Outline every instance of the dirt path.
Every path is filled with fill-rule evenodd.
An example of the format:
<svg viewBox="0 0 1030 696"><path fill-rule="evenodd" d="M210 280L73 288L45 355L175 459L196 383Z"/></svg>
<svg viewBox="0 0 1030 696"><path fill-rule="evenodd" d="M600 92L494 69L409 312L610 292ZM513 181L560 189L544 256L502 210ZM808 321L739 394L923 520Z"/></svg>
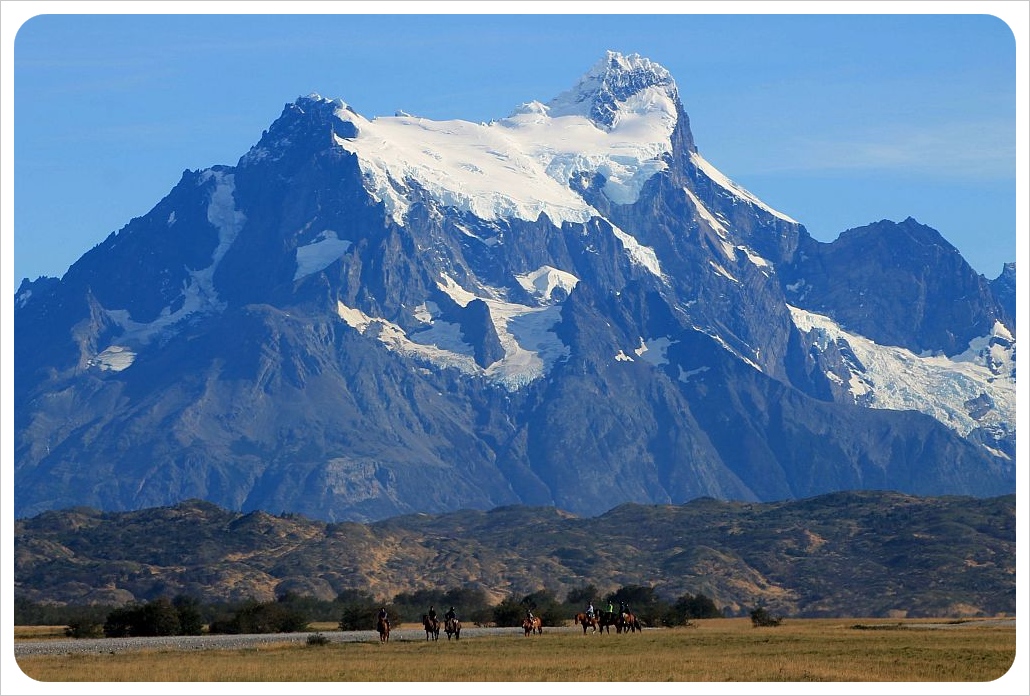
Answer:
<svg viewBox="0 0 1030 696"><path fill-rule="evenodd" d="M15 641L14 646L15 656L96 653L113 653L137 650L169 649L190 650L237 649L262 644L287 643L306 643L309 637L318 633L331 642L379 642L378 633L373 630L363 631L331 631L267 634L180 636L84 639L54 639L42 641ZM504 628L462 627L461 641L487 635L510 635L516 637L525 637L522 627ZM420 628L402 628L391 631L390 641L426 641L426 632ZM575 627L546 628L545 631L562 633L574 631ZM447 642L446 634L441 631L439 642Z"/></svg>

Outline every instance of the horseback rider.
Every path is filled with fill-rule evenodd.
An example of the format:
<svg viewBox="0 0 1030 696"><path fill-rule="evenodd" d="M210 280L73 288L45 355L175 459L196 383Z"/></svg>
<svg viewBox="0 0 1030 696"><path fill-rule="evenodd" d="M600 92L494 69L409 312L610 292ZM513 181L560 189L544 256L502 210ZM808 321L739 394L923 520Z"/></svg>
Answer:
<svg viewBox="0 0 1030 696"><path fill-rule="evenodd" d="M445 614L445 621L449 621L456 618L456 613L453 606L451 606Z"/></svg>
<svg viewBox="0 0 1030 696"><path fill-rule="evenodd" d="M387 628L390 628L390 621L388 613L386 607L381 607L377 615L378 620L384 621Z"/></svg>
<svg viewBox="0 0 1030 696"><path fill-rule="evenodd" d="M536 619L535 618L530 608L527 608L527 619L531 622L532 622Z"/></svg>
<svg viewBox="0 0 1030 696"><path fill-rule="evenodd" d="M595 610L592 602L588 602L588 606L586 609L586 614L589 619L593 619L595 614Z"/></svg>
<svg viewBox="0 0 1030 696"><path fill-rule="evenodd" d="M610 598L607 603L606 610L607 619L609 622L614 614L614 608L613 603Z"/></svg>
<svg viewBox="0 0 1030 696"><path fill-rule="evenodd" d="M434 606L431 605L428 612L428 616L430 620L434 622L437 621L437 614Z"/></svg>

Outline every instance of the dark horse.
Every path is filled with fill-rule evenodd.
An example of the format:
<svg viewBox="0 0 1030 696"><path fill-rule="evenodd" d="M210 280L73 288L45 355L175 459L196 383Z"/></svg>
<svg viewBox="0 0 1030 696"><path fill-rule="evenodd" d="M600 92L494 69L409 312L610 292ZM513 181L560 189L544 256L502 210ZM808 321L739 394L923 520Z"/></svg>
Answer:
<svg viewBox="0 0 1030 696"><path fill-rule="evenodd" d="M460 621L455 617L447 619L445 626L445 630L449 641L453 635L456 640L460 639L461 625Z"/></svg>
<svg viewBox="0 0 1030 696"><path fill-rule="evenodd" d="M639 621L634 614L628 612L618 616L616 623L617 633L642 631L642 627Z"/></svg>
<svg viewBox="0 0 1030 696"><path fill-rule="evenodd" d="M378 619L377 628L381 642L388 642L391 628L387 619Z"/></svg>
<svg viewBox="0 0 1030 696"><path fill-rule="evenodd" d="M422 614L422 621L426 634L426 639L429 640L431 636L433 640L438 640L440 631L440 624L438 620L434 618L430 618L428 614Z"/></svg>
<svg viewBox="0 0 1030 696"><path fill-rule="evenodd" d="M619 631L619 627L618 623L619 619L619 615L615 612L606 612L600 612L600 617L598 625L602 633L610 633L610 627L614 625L617 629L617 634Z"/></svg>
<svg viewBox="0 0 1030 696"><path fill-rule="evenodd" d="M538 616L530 620L528 617L523 620L523 628L527 637L532 633L542 634L542 621Z"/></svg>
<svg viewBox="0 0 1030 696"><path fill-rule="evenodd" d="M589 616L585 613L581 612L575 616L575 623L582 625L584 634L585 634L589 625L593 632L597 632L599 624L598 619L594 616Z"/></svg>

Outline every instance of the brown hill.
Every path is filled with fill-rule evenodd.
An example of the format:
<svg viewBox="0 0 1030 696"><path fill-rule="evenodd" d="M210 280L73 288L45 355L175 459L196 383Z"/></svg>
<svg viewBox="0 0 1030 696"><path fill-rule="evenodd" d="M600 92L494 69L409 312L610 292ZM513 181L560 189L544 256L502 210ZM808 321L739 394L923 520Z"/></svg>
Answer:
<svg viewBox="0 0 1030 696"><path fill-rule="evenodd" d="M265 602L286 591L329 599L346 589L361 589L387 600L399 592L472 586L483 589L495 599L547 589L560 598L570 589L590 583L605 591L632 584L651 586L663 597L702 593L730 611L740 613L761 600L771 611L792 616L934 616L1011 614L1015 612L1015 496L925 498L880 491L836 493L798 501L757 504L698 499L683 505L623 505L597 517L581 518L554 508L509 507L434 515L416 514L369 524L319 522L293 514L235 513L201 501L124 513L107 513L81 508L45 513L15 522L15 592L17 599L59 603L120 603L185 593L207 602L252 597Z"/></svg>

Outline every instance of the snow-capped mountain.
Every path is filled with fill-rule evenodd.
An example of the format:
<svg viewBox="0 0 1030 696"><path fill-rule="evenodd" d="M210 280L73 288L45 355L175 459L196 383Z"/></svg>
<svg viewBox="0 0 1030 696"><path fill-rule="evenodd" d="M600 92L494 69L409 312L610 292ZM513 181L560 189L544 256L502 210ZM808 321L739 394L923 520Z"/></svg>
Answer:
<svg viewBox="0 0 1030 696"><path fill-rule="evenodd" d="M699 496L754 500L788 499L848 488L890 488L917 494L994 494L1014 491L1014 312L1004 275L992 283L975 273L940 235L912 220L846 231L831 245L814 241L797 221L763 203L701 157L672 75L644 57L609 53L571 89L549 101L525 104L494 122L434 121L407 114L367 119L339 100L310 95L291 103L236 165L187 172L163 201L83 256L62 278L25 281L15 297L16 515L76 505L125 510L199 497L234 509L285 509L328 519L374 519L400 513L526 503L596 514L624 501L681 502Z"/></svg>

